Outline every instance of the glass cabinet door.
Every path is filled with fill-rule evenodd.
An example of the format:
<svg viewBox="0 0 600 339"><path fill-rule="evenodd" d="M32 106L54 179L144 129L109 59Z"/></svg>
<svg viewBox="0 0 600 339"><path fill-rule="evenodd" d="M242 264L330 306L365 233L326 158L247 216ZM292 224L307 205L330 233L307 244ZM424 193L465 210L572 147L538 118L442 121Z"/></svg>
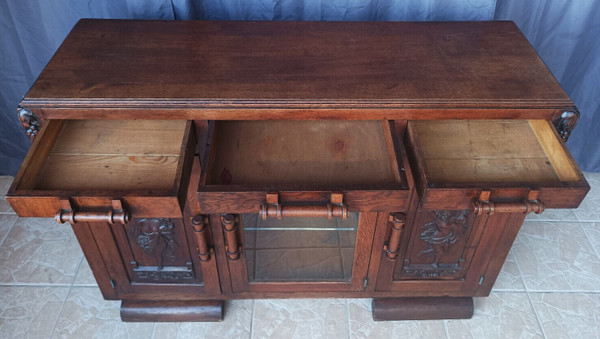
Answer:
<svg viewBox="0 0 600 339"><path fill-rule="evenodd" d="M349 282L351 277L359 215L355 212L350 214L345 220L334 218L330 220L325 218L291 218L283 220L271 219L264 220L256 214L241 214L241 221L243 226L246 249L246 261L249 282L289 282L293 281L308 282L328 281L341 282Z"/></svg>
<svg viewBox="0 0 600 339"><path fill-rule="evenodd" d="M363 290L363 281L367 275L368 260L372 244L372 238L357 236L361 234L373 234L378 213L374 212L350 212L346 219L338 218L292 217L279 219L275 218L264 219L257 213L219 215L223 231L230 275L234 292L255 291L265 292L294 291L308 290L321 291L342 291ZM214 214L213 221L218 217Z"/></svg>

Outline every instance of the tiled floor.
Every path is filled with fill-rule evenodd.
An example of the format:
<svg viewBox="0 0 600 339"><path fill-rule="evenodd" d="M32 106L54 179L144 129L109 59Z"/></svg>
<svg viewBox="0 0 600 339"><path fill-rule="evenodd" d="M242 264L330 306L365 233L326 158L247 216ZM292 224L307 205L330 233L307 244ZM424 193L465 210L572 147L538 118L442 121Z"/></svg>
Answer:
<svg viewBox="0 0 600 339"><path fill-rule="evenodd" d="M236 300L227 304L225 320L220 323L122 323L119 319L119 302L103 300L69 225L59 225L50 219L17 218L6 202L0 198L0 338L246 338L317 338L321 337L344 338L368 337L377 338L508 338L531 337L564 338L600 338L600 173L587 173L592 190L578 210L551 210L528 218L518 236L507 261L490 297L475 299L476 307L472 320L372 322L369 299ZM11 181L10 177L0 177L0 193L3 197Z"/></svg>

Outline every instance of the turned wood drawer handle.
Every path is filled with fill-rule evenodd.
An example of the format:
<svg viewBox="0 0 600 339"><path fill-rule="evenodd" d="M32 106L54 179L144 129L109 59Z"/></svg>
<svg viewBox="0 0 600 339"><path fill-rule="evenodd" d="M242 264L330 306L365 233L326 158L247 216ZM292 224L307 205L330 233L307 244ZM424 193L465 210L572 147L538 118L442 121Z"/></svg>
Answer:
<svg viewBox="0 0 600 339"><path fill-rule="evenodd" d="M283 205L279 203L279 198L277 193L267 193L267 203L262 205L261 206L260 215L263 219L274 218L280 219L284 217L321 217L330 219L334 218L341 218L344 220L347 218L349 213L348 208L343 202L343 195L340 193L331 193L331 202L324 205Z"/></svg>
<svg viewBox="0 0 600 339"><path fill-rule="evenodd" d="M490 195L490 191L482 191L477 199L475 199L472 207L475 214L481 214L485 213L489 214L500 213L522 213L527 214L533 212L537 214L542 213L545 209L544 203L538 199L539 191L535 190L531 190L528 194L526 198L516 202L489 202Z"/></svg>
<svg viewBox="0 0 600 339"><path fill-rule="evenodd" d="M238 243L237 232L239 222L239 218L237 215L229 214L225 214L221 216L221 221L222 225L225 235L226 244L225 245L227 255L230 260L235 260L239 259L241 247Z"/></svg>
<svg viewBox="0 0 600 339"><path fill-rule="evenodd" d="M130 213L122 205L121 200L112 200L112 208L107 211L86 211L76 210L72 207L69 199L61 199L60 203L62 208L58 210L55 215L55 220L60 223L68 222L72 224L79 222L105 222L111 224L118 223L127 224L130 220Z"/></svg>
<svg viewBox="0 0 600 339"><path fill-rule="evenodd" d="M207 225L209 224L209 220L207 216L199 215L195 215L191 220L191 222L196 240L197 246L197 253L200 261L206 262L210 260L210 248L208 244L207 237Z"/></svg>
<svg viewBox="0 0 600 339"><path fill-rule="evenodd" d="M401 236L405 225L405 215L401 213L394 213L389 215L389 220L391 227L391 231L389 239L384 245L383 249L386 254L387 258L394 260L398 255Z"/></svg>

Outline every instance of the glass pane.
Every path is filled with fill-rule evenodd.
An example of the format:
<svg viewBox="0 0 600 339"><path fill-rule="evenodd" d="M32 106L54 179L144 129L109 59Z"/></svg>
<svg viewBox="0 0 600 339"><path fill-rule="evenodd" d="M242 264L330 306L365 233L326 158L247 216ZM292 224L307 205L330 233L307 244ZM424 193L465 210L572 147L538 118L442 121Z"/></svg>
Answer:
<svg viewBox="0 0 600 339"><path fill-rule="evenodd" d="M346 220L318 218L289 218L280 220L274 219L263 220L256 214L242 214L244 229L249 282L327 281L350 281L352 273L352 268L358 223L358 212L351 213Z"/></svg>

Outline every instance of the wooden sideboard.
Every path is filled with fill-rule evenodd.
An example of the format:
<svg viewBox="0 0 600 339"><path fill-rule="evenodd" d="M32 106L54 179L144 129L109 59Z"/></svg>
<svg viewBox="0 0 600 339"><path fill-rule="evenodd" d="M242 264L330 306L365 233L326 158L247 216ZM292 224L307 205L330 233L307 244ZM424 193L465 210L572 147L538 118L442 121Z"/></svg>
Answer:
<svg viewBox="0 0 600 339"><path fill-rule="evenodd" d="M542 213L545 208L576 208L590 188L564 144L578 119L578 111L513 22L239 22L96 20L80 20L20 104L17 114L34 142L6 198L19 216L52 217L71 224L105 299L122 300L121 314L123 321L215 321L223 318L223 300L246 298L351 297L372 298L375 320L453 318L471 317L474 298L488 295L527 213Z"/></svg>

